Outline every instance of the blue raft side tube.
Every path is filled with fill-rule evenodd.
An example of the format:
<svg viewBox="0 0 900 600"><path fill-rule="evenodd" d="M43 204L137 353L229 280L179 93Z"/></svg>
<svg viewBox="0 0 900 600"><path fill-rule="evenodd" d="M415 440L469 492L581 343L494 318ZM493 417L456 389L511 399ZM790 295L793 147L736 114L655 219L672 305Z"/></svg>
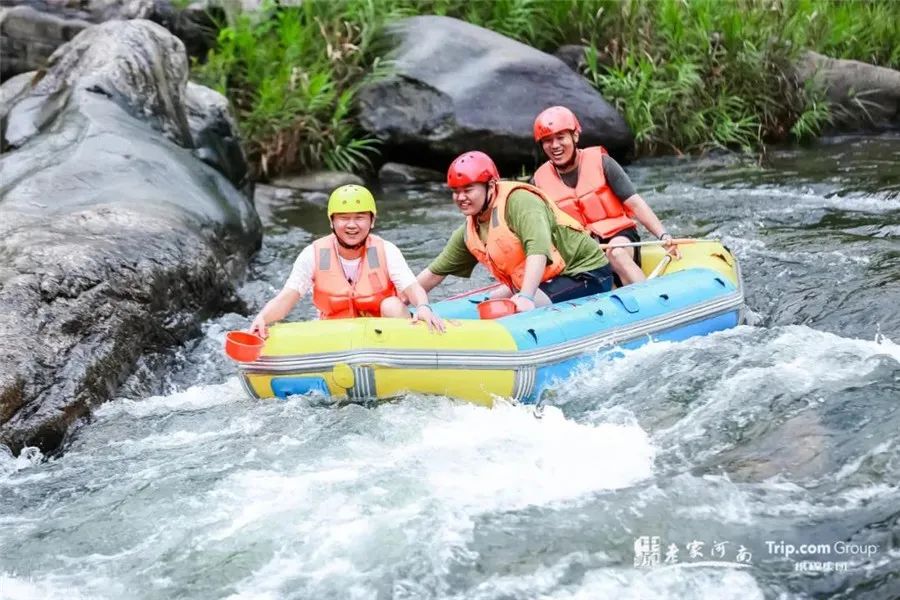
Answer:
<svg viewBox="0 0 900 600"><path fill-rule="evenodd" d="M697 268L675 273L665 277L632 285L609 292L573 300L502 318L497 321L509 330L519 350L524 351L550 347L593 335L598 336L598 351L609 350L614 347L633 349L643 345L652 339L678 341L739 325L740 314L739 307L729 311L703 314L687 321L678 318L678 312L736 293L737 289L732 283L713 270ZM587 354L536 366L534 386L521 400L526 403L536 402L544 391L551 388L555 380L567 378L577 368L596 360L596 354ZM481 293L455 300L435 303L435 309L443 318L477 318L477 303L488 297ZM653 321L648 330L640 330L641 322Z"/></svg>
<svg viewBox="0 0 900 600"><path fill-rule="evenodd" d="M567 340L600 330L655 317L733 293L737 291L734 285L714 271L700 268L674 273L665 277L630 285L613 291L572 300L497 319L515 335L519 332L524 333L531 329L546 331L550 329L561 328L566 330ZM488 296L481 293L458 299L433 303L433 307L444 319L478 319L477 304ZM548 345L547 343L528 343L526 339L521 350Z"/></svg>
<svg viewBox="0 0 900 600"><path fill-rule="evenodd" d="M536 369L534 390L520 401L525 404L536 403L544 392L554 388L560 381L569 378L577 368L593 366L603 354L613 358L624 349L633 350L653 341L682 341L690 338L728 329L739 325L739 311L735 310L690 323L686 325L621 342L614 347L600 348L596 354L586 355Z"/></svg>

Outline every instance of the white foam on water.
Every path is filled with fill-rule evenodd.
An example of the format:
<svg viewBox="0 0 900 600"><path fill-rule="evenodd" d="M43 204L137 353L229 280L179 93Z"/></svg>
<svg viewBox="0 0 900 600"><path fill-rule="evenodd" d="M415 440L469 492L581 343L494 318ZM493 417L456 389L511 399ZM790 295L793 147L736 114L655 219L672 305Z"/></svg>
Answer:
<svg viewBox="0 0 900 600"><path fill-rule="evenodd" d="M230 422L227 426L209 431L190 431L186 430L172 431L161 434L151 434L135 439L110 440L107 444L108 448L124 447L131 450L130 454L150 449L171 449L194 446L217 439L226 438L236 434L246 434L258 430L261 424L251 419L240 419Z"/></svg>
<svg viewBox="0 0 900 600"><path fill-rule="evenodd" d="M559 587L561 581L573 566L587 564L592 560L603 559L601 555L590 555L584 552L576 552L563 557L551 565L538 564L531 573L511 575L495 575L478 584L475 588L452 596L453 600L484 600L506 598L527 598L546 597Z"/></svg>
<svg viewBox="0 0 900 600"><path fill-rule="evenodd" d="M649 598L682 598L718 600L763 600L764 593L748 570L723 565L697 568L681 566L649 568L645 570L625 569L607 569L591 571L585 574L583 582L574 589L554 592L551 596L538 596L543 600L595 600L599 598L614 598L618 600L645 600Z"/></svg>
<svg viewBox="0 0 900 600"><path fill-rule="evenodd" d="M899 487L886 484L876 484L860 488L853 488L840 492L840 499L845 502L843 509L852 509L864 506L875 500L881 500L897 495Z"/></svg>
<svg viewBox="0 0 900 600"><path fill-rule="evenodd" d="M675 507L673 513L681 517L687 517L700 521L707 521L721 524L726 523L751 525L756 518L752 502L745 489L735 484L725 475L704 475L699 481L692 477L689 480L691 485L697 488L697 497L703 496L703 501L695 503L685 503Z"/></svg>
<svg viewBox="0 0 900 600"><path fill-rule="evenodd" d="M25 577L7 573L0 573L0 600L43 600L54 599L77 600L99 600L128 598L134 596L117 583L106 578L96 577L84 582L78 575L68 576L53 575L41 577Z"/></svg>
<svg viewBox="0 0 900 600"><path fill-rule="evenodd" d="M471 413L468 418L446 423L433 424L423 430L420 448L399 447L394 454L402 461L424 453L432 462L428 478L435 495L463 504L483 506L487 504L498 510L516 509L532 504L541 505L577 497L592 491L624 487L650 475L654 453L646 433L637 426L625 427L617 425L586 425L567 420L557 408L547 408L541 420L534 419L529 409L501 405L490 412L492 418L484 419L476 407L466 407ZM616 456L615 462L607 459L611 456Z"/></svg>
<svg viewBox="0 0 900 600"><path fill-rule="evenodd" d="M661 372L647 373L647 364L655 364L659 358L695 345L709 343L710 339L724 335L732 335L733 329L727 332L714 333L709 336L694 338L681 342L658 341L649 336L646 343L634 349L627 349L619 347L605 348L603 353L598 355L593 362L587 363L569 377L559 382L555 389L565 403L584 398L586 391L594 396L598 390L616 389L625 381L631 382L635 373L643 373L642 380L648 385L664 383L665 374ZM597 398L598 403L605 403L609 400L606 394Z"/></svg>
<svg viewBox="0 0 900 600"><path fill-rule="evenodd" d="M678 383L690 368L679 362L683 358L692 363L691 352L704 357L721 347L722 360L711 368L721 368L723 377L708 376L708 384L697 391L688 413L679 416L672 425L658 428L652 434L657 443L694 444L692 463L722 451L707 442L712 428L722 426L723 419L738 424L756 420L766 408L747 399L752 390L782 389L790 396L799 397L863 378L880 364L874 359L885 357L900 362L900 346L888 339L871 340L847 338L801 326L788 326L769 330L750 327L742 327L680 342L653 342L634 350L623 350L620 358L610 362L602 358L561 385L563 395L571 400L587 393L597 396L599 407L587 414L606 416L613 410L621 410L623 386L627 404L633 411L639 409L644 388L665 397L668 389L665 379L669 375ZM727 477L707 475L702 478L713 485L698 483L694 477L685 475L686 481L675 488L703 499L695 504L679 502L674 509L679 516L722 523L752 524L762 514L806 520L811 515L834 515L838 518L875 500L896 495L897 489L888 485L875 485L841 491L823 502L792 482L772 480L753 485L731 483ZM813 419L799 420L793 430L815 436L824 433ZM887 452L892 442L883 442L867 454ZM660 365L664 365L654 374L647 373L647 365ZM818 413L816 405L802 412L813 417ZM844 469L855 470L859 466L847 465ZM635 377L636 372L644 374L644 380ZM762 494L753 493L754 488L764 490ZM595 390L606 390L607 394L597 394Z"/></svg>
<svg viewBox="0 0 900 600"><path fill-rule="evenodd" d="M8 476L38 465L40 464L44 457L37 447L24 447L18 456L13 456L8 447L0 443L0 482L4 478Z"/></svg>
<svg viewBox="0 0 900 600"><path fill-rule="evenodd" d="M381 407L386 434L351 438L343 448L284 472L254 470L236 473L210 494L207 504L213 507L219 525L206 542L221 543L271 529L277 522L283 549L238 585L236 598L249 598L259 592L277 594L278 590L296 589L300 578L310 593L325 593L338 571L343 591L357 586L360 597L374 593L373 582L395 564L409 561L413 553L423 553L430 572L441 578L454 560L465 560L475 521L481 515L573 500L595 492L628 486L651 476L654 452L646 433L636 426L584 425L566 420L557 409L548 409L540 421L525 407L502 406L489 410L470 405L446 404L435 411L420 414L401 404ZM401 424L398 431L389 425L394 420Z"/></svg>
<svg viewBox="0 0 900 600"><path fill-rule="evenodd" d="M247 397L236 377L232 377L222 384L193 386L185 390L168 395L151 396L140 400L126 399L118 399L104 404L95 411L95 416L99 417L110 418L122 416L143 417L154 415L166 415L178 411L196 411L224 404L228 404Z"/></svg>
<svg viewBox="0 0 900 600"><path fill-rule="evenodd" d="M713 382L703 393L699 403L692 405L692 415L701 414L702 418L688 418L680 421L671 428L679 431L682 439L695 439L705 437L707 424L718 421L710 409L732 411L741 406L730 418L738 418L740 413L748 411L748 418L753 418L752 413L761 407L745 402L748 390L778 388L788 394L798 397L846 380L855 380L876 367L876 362L867 362L876 357L887 356L900 363L900 346L885 338L874 341L848 338L802 326L786 326L770 331L777 332L777 336L761 343L749 345L738 360L764 363L760 366L746 366L729 372L729 376ZM685 343L705 343L702 338L698 342L689 341Z"/></svg>
<svg viewBox="0 0 900 600"><path fill-rule="evenodd" d="M368 410L353 406L333 411L288 403L267 406L248 403L245 415L232 415L212 433L180 426L173 432L107 444L108 450L132 455L144 448L218 448L210 457L209 476L196 491L196 504L180 503L182 513L161 527L159 545L172 548L189 534L191 553L256 554L254 561L239 567L219 591L237 598L327 597L331 595L365 598L384 592L385 582L395 579L395 568L416 565L430 578L423 589L439 595L452 595L449 576L454 570L468 572L477 560L472 544L479 520L536 506L542 510L578 502L604 491L627 487L652 477L655 450L649 436L633 422L588 424L567 420L559 409L547 407L541 420L533 418L531 408L501 405L492 410L445 400L414 398ZM680 343L651 343L614 361L603 361L562 385L564 392L583 395L586 386L602 389L652 360L693 350L707 352L725 343L738 367L746 360L755 366L736 369L730 376L757 369L760 373L734 385L768 381L777 374L804 388L844 373L865 374L866 360L877 355L900 359L900 349L891 341L850 340L800 326L767 331L746 327ZM753 597L755 587L740 579L749 575L702 568L678 576L615 569L601 570L573 588L545 587L554 598L603 597L607 590L629 587L672 595L705 590L726 581ZM198 386L175 394L138 401L118 400L99 409L104 420L150 417L163 423L173 413L198 412L244 398L236 378L220 385ZM743 522L748 515L792 510L805 517L799 506L771 507L772 497L749 499L745 487L711 485L722 493L713 493L703 517ZM100 589L92 582L115 569L90 564L73 556L64 584L80 591ZM849 493L840 509L874 495L872 490ZM56 580L16 578L16 585L52 586ZM278 422L299 418L296 434L278 429ZM34 465L28 460L0 457L0 465ZM227 447L231 436L250 446ZM121 586L131 582L127 573L116 574ZM137 468L125 475L131 485L140 472ZM174 575L174 586L184 585L183 574ZM83 448L60 461L85 454ZM400 575L397 579L415 581L415 576ZM552 582L552 573L537 576Z"/></svg>
<svg viewBox="0 0 900 600"><path fill-rule="evenodd" d="M888 212L900 208L900 198L863 192L837 194L832 191L818 190L811 188L803 189L761 185L750 188L729 189L722 190L722 195L737 196L742 203L753 204L750 198L772 198L777 195L779 199L778 204L771 204L762 208L763 213L784 214L791 214L797 211L806 211L816 208L833 208L870 213Z"/></svg>
<svg viewBox="0 0 900 600"><path fill-rule="evenodd" d="M827 251L810 251L799 248L778 248L772 246L762 239L754 238L738 237L733 235L725 235L720 237L724 244L744 263L754 263L753 256L759 256L774 259L780 263L785 263L787 267L778 273L779 277L788 272L792 265L799 263L814 265L818 268L831 267L850 267L854 268L870 265L872 256L851 251L842 251L838 249ZM761 223L753 229L763 228ZM710 237L718 237L715 233Z"/></svg>
<svg viewBox="0 0 900 600"><path fill-rule="evenodd" d="M532 573L490 577L473 589L452 596L453 600L504 600L508 598L532 598L544 600L594 600L606 598L645 600L651 598L708 598L712 600L754 600L764 598L764 594L748 569L736 563L722 563L708 566L662 565L641 569L616 567L587 569L579 583L568 583L563 580L580 566L604 560L603 556L579 552L565 556L552 565L537 565Z"/></svg>
<svg viewBox="0 0 900 600"><path fill-rule="evenodd" d="M873 502L889 502L891 498L896 498L900 503L900 487L881 483L843 489L830 495L826 498L816 497L806 489L794 483L782 480L780 475L759 484L765 494L750 495L745 497L746 504L751 505L752 514L765 514L770 517L785 517L795 520L807 519L813 516L819 518L830 517L837 520L841 519L845 514L865 507Z"/></svg>
<svg viewBox="0 0 900 600"><path fill-rule="evenodd" d="M835 479L842 479L855 473L861 468L862 464L865 460L881 454L887 453L894 445L894 440L886 440L873 448L856 459L845 464L834 476Z"/></svg>

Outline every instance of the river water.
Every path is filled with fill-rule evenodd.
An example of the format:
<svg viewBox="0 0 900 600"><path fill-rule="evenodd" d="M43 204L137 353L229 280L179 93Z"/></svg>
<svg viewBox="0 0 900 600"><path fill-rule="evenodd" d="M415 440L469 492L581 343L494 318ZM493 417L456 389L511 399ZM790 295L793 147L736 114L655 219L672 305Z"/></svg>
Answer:
<svg viewBox="0 0 900 600"><path fill-rule="evenodd" d="M735 156L644 161L629 169L639 189L676 235L721 237L743 263L750 324L683 343L652 343L613 361L601 360L560 385L554 404L537 420L528 408L501 402L492 411L438 397L411 397L378 406L328 407L322 400L250 401L241 391L231 365L219 354L225 330L247 325L242 315L224 315L205 324L203 336L167 355L147 357L117 399L103 406L71 436L63 456L47 459L32 449L15 458L0 454L0 599L86 598L396 599L495 599L900 597L900 137L833 139L814 148L776 151L763 163ZM328 227L317 196L299 202L286 191L262 188L258 200L268 235L241 294L254 311L281 286L299 249ZM440 185L386 188L380 195L378 232L399 244L416 271L437 253L459 217ZM453 281L440 295L463 290L472 283ZM305 319L312 313L306 304L292 316Z"/></svg>

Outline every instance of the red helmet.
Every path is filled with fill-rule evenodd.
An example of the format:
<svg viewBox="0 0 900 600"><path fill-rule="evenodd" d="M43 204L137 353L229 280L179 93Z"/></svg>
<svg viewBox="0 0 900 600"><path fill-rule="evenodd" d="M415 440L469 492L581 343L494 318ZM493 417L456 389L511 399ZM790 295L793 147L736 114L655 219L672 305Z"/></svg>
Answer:
<svg viewBox="0 0 900 600"><path fill-rule="evenodd" d="M485 153L478 151L471 151L460 155L451 164L447 173L447 185L452 189L466 186L472 183L486 183L500 178L498 170L492 159Z"/></svg>
<svg viewBox="0 0 900 600"><path fill-rule="evenodd" d="M562 106L553 106L540 113L535 120L534 125L534 138L536 142L540 142L545 137L564 131L573 131L576 133L581 133L581 127L577 118L573 112L567 108Z"/></svg>

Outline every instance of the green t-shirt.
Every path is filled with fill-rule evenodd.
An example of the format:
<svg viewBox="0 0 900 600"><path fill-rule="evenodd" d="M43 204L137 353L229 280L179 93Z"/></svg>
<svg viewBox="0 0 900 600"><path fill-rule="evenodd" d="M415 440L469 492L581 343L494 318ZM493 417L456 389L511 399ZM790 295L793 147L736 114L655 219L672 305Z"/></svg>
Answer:
<svg viewBox="0 0 900 600"><path fill-rule="evenodd" d="M585 233L556 224L553 212L545 202L529 191L520 188L509 195L506 207L506 221L510 229L522 242L526 256L544 254L550 262L551 243L555 246L566 263L563 275L571 275L595 269L608 263L607 258L594 239ZM428 267L431 272L438 276L454 275L468 278L479 261L469 252L464 239L466 225L465 223L453 232L445 248ZM489 229L490 220L478 223L479 236L484 243Z"/></svg>

